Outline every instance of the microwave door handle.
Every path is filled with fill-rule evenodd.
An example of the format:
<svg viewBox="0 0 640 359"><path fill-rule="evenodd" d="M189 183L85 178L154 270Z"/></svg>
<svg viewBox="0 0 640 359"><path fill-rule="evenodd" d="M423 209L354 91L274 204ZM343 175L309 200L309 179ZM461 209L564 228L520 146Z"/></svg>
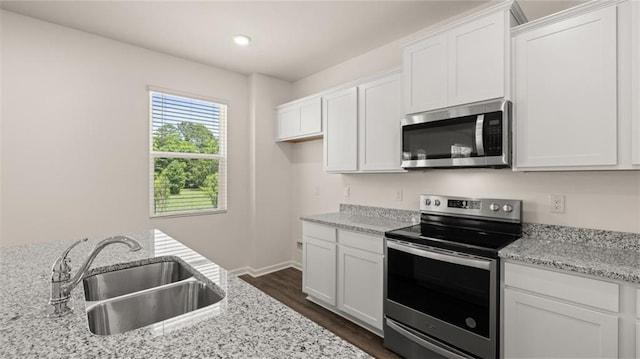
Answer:
<svg viewBox="0 0 640 359"><path fill-rule="evenodd" d="M391 240L387 239L387 247L407 253L422 257L440 261L470 267L486 270L490 270L491 262L470 258L429 251L404 245Z"/></svg>
<svg viewBox="0 0 640 359"><path fill-rule="evenodd" d="M477 115L476 124L475 138L477 151L478 156L484 156L485 154L483 141L484 135L483 136L484 120L484 114Z"/></svg>

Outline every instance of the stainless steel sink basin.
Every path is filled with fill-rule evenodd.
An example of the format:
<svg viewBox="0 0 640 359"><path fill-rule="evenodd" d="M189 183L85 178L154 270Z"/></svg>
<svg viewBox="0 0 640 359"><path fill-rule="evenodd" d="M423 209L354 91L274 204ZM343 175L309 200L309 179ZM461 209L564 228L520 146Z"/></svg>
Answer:
<svg viewBox="0 0 640 359"><path fill-rule="evenodd" d="M93 333L99 335L108 335L121 333L156 323L212 305L223 299L224 293L220 289L214 290L214 286L197 279L190 268L174 260L168 260L89 276L83 280L89 329Z"/></svg>
<svg viewBox="0 0 640 359"><path fill-rule="evenodd" d="M204 283L192 278L186 281L167 285L99 302L87 307L87 312L89 328L92 333L100 335L116 334L139 328L187 313L217 303L223 298Z"/></svg>
<svg viewBox="0 0 640 359"><path fill-rule="evenodd" d="M168 260L161 262L148 264L104 273L90 276L85 278L83 283L86 301L94 301L107 299L183 280L193 276L192 272L180 263L172 260Z"/></svg>

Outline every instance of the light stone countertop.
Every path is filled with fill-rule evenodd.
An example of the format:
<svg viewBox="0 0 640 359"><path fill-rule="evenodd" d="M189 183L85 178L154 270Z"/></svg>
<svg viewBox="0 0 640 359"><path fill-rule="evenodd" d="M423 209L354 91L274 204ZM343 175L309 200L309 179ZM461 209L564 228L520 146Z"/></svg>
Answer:
<svg viewBox="0 0 640 359"><path fill-rule="evenodd" d="M525 236L499 251L501 259L511 260L584 274L596 276L605 279L619 280L636 284L640 284L640 252L630 249L601 246L595 246L579 243L535 237Z"/></svg>
<svg viewBox="0 0 640 359"><path fill-rule="evenodd" d="M61 318L47 318L43 312L49 296L50 274L52 263L74 241L57 241L0 248L0 358L269 358L370 358L367 354L262 292L158 230L137 233L124 233L140 241L143 249L137 252L129 252L125 246L117 244L106 247L94 261L92 273L123 266L117 263L158 261L158 257L175 256L197 270L227 294L222 301L205 309L121 334L102 336L92 334L88 329L82 283L72 291L74 313ZM91 250L104 237L93 238L75 247L70 253L74 273Z"/></svg>
<svg viewBox="0 0 640 359"><path fill-rule="evenodd" d="M502 259L511 260L600 277L604 279L620 280L640 285L640 234L541 224L523 223L524 237L500 250L499 255ZM385 208L341 204L339 212L319 214L301 217L301 220L377 235L383 237L385 231L410 226L412 221L419 221L420 212Z"/></svg>
<svg viewBox="0 0 640 359"><path fill-rule="evenodd" d="M301 220L320 224L332 226L343 229L357 231L383 237L385 232L391 230L409 226L413 224L380 217L374 217L366 216L350 213L339 212L337 213L327 213L301 217Z"/></svg>
<svg viewBox="0 0 640 359"><path fill-rule="evenodd" d="M420 212L376 207L341 204L339 212L319 214L301 217L300 220L332 226L339 228L361 232L383 237L385 232L413 225L415 223L419 223L420 216Z"/></svg>

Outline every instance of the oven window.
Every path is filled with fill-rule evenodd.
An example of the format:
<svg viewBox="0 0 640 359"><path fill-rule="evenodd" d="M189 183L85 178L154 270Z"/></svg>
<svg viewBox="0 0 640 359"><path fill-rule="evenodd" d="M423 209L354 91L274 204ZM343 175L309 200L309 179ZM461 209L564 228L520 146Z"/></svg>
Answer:
<svg viewBox="0 0 640 359"><path fill-rule="evenodd" d="M388 248L387 256L387 295L388 299L476 334L489 338L490 322L490 271L431 259Z"/></svg>

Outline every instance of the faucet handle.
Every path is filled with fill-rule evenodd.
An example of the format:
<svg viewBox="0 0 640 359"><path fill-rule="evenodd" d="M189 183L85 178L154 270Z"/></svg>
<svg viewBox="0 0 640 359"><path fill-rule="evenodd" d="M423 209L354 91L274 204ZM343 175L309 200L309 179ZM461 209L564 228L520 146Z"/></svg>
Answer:
<svg viewBox="0 0 640 359"><path fill-rule="evenodd" d="M71 261L67 257L68 253L77 245L88 240L88 238L84 238L75 242L71 245L63 252L61 256L57 258L53 265L52 270L52 282L67 281L70 277L71 267L69 263Z"/></svg>

